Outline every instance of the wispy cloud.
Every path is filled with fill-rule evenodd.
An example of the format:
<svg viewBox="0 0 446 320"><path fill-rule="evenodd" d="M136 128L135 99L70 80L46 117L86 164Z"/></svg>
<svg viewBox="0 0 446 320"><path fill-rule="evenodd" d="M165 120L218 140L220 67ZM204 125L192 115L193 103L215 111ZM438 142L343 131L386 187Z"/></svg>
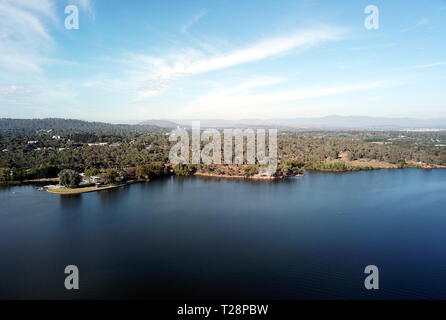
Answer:
<svg viewBox="0 0 446 320"><path fill-rule="evenodd" d="M437 63L424 64L414 65L400 68L403 70L412 70L429 68L446 66L446 62L435 62Z"/></svg>
<svg viewBox="0 0 446 320"><path fill-rule="evenodd" d="M228 51L210 55L200 50L188 48L173 54L157 57L141 54L130 54L124 62L133 68L132 73L139 79L145 76L145 80L140 84L144 87L138 93L137 100L142 100L153 96L165 91L171 82L181 77L209 72L237 66L262 60L284 54L296 48L306 48L330 41L340 40L345 34L345 31L339 28L332 27L298 30L288 34L262 40Z"/></svg>
<svg viewBox="0 0 446 320"><path fill-rule="evenodd" d="M33 1L25 0L5 0L5 2L9 2L10 5L14 5L15 7L27 10L30 10L41 14L46 17L50 18L54 23L57 19L55 12L55 5L53 1L51 0L37 0Z"/></svg>
<svg viewBox="0 0 446 320"><path fill-rule="evenodd" d="M46 72L46 68L57 65L75 65L75 63L55 57L57 46L56 40L52 35L53 31L63 27L63 11L58 15L57 10L61 8L56 6L56 0L0 0L0 106L3 114L10 112L14 113L15 109L28 111L38 115L42 112L50 116L51 106L68 105L70 101L76 101L77 94L73 83L61 83L61 81L52 81Z"/></svg>
<svg viewBox="0 0 446 320"><path fill-rule="evenodd" d="M389 48L393 47L398 46L398 43L383 43L385 44L381 44L369 46L354 47L348 48L348 50L355 51L360 51L374 49L385 48Z"/></svg>
<svg viewBox="0 0 446 320"><path fill-rule="evenodd" d="M56 43L50 32L52 28L63 27L61 22L64 15L56 15L56 2L53 0L0 0L0 70L16 72L24 72L39 73L43 71L44 66L53 62L49 55L54 48L56 48ZM75 4L83 11L93 15L94 13L92 0L65 0L65 4ZM62 59L56 59L58 62Z"/></svg>
<svg viewBox="0 0 446 320"><path fill-rule="evenodd" d="M208 13L207 9L202 9L201 11L193 15L191 19L186 22L186 23L182 25L181 30L182 33L188 33L188 31L191 27L202 19Z"/></svg>
<svg viewBox="0 0 446 320"><path fill-rule="evenodd" d="M420 27L425 26L430 24L430 21L428 19L424 18L419 21L419 22L414 25L407 28L402 29L401 32L404 33L411 31L412 31L419 28Z"/></svg>
<svg viewBox="0 0 446 320"><path fill-rule="evenodd" d="M48 30L48 21L55 21L54 3L49 0L37 0L33 1L17 0L4 0L0 2L0 45L1 49L0 54L0 69L21 72L25 71L29 72L38 72L42 71L42 64L44 56L54 45L54 41Z"/></svg>
<svg viewBox="0 0 446 320"><path fill-rule="evenodd" d="M67 4L73 4L79 7L79 9L86 13L92 18L94 19L95 15L94 8L93 0L66 0L67 2Z"/></svg>
<svg viewBox="0 0 446 320"><path fill-rule="evenodd" d="M297 88L292 90L273 92L269 93L249 92L253 89L276 84L278 82L265 80L263 81L252 81L240 84L234 87L215 91L201 97L193 101L175 114L175 118L218 117L237 119L248 117L274 117L278 109L284 109L283 104L294 103L300 101L309 101L316 98L339 95L361 91L365 91L398 85L401 83L394 81L379 81L349 84L327 87ZM298 108L294 107L297 113Z"/></svg>
<svg viewBox="0 0 446 320"><path fill-rule="evenodd" d="M65 83L60 83L51 85L45 81L41 83L27 86L28 85L16 85L0 86L0 110L5 107L8 110L1 110L4 112L14 110L15 107L25 108L40 111L50 111L49 105L55 106L59 106L62 104L67 105L67 102L76 100L77 96L72 90L72 86ZM47 113L48 116L52 115Z"/></svg>

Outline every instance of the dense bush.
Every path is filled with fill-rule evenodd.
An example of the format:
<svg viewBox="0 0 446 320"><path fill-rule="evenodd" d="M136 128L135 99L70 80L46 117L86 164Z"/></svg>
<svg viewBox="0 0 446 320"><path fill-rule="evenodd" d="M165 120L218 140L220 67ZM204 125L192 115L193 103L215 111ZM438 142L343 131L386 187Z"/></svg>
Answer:
<svg viewBox="0 0 446 320"><path fill-rule="evenodd" d="M85 175L88 177L96 176L100 174L101 171L99 169L95 168L90 168L86 170L85 171Z"/></svg>
<svg viewBox="0 0 446 320"><path fill-rule="evenodd" d="M69 169L64 169L66 170L63 170L59 173L60 185L70 188L73 188L78 187L81 181L81 177L78 173L73 170Z"/></svg>
<svg viewBox="0 0 446 320"><path fill-rule="evenodd" d="M176 176L187 176L193 173L193 169L187 165L181 163L179 164L178 164L173 167L173 171Z"/></svg>
<svg viewBox="0 0 446 320"><path fill-rule="evenodd" d="M97 123L90 123L74 120L47 119L39 120L18 120L4 119L0 124L0 169L0 181L4 182L56 177L59 170L69 168L78 172L85 171L87 176L98 175L101 171L114 168L119 171L118 178L106 172L105 177L116 184L116 179L131 179L137 178L148 179L173 173L177 175L188 175L198 170L198 172L226 175L252 176L257 173L255 167L216 165L182 165L171 167L168 158L171 145L165 133L143 126L113 125ZM315 131L305 132L297 130L287 132L282 132L278 139L278 167L276 175L293 175L301 173L303 169L333 171L344 171L359 170L349 161L361 159L368 159L387 162L400 167L434 165L446 165L446 136L446 132L424 133L413 132L333 131ZM102 142L106 145L87 145L95 142Z"/></svg>
<svg viewBox="0 0 446 320"><path fill-rule="evenodd" d="M136 167L135 173L136 177L143 179L149 179L158 177L163 176L169 174L169 171L165 164L161 162L155 162L144 165Z"/></svg>
<svg viewBox="0 0 446 320"><path fill-rule="evenodd" d="M101 181L105 184L117 184L121 183L124 179L125 172L114 169L108 169L106 170L100 174Z"/></svg>

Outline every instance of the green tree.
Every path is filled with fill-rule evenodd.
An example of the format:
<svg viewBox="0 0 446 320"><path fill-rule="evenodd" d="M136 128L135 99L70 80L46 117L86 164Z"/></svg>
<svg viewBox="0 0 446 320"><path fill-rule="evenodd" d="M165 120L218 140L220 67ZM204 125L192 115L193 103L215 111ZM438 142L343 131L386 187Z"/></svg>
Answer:
<svg viewBox="0 0 446 320"><path fill-rule="evenodd" d="M5 182L12 181L13 179L13 175L12 170L11 170L7 168L0 168L0 182Z"/></svg>
<svg viewBox="0 0 446 320"><path fill-rule="evenodd" d="M280 162L277 170L276 173L277 176L283 176L298 175L303 173L303 169L302 168L304 167L305 163L299 161L291 160L285 160L287 161L282 161Z"/></svg>
<svg viewBox="0 0 446 320"><path fill-rule="evenodd" d="M85 175L89 177L95 176L99 175L101 171L99 169L95 168L90 168L86 170L85 171Z"/></svg>
<svg viewBox="0 0 446 320"><path fill-rule="evenodd" d="M259 166L257 165L245 165L242 170L243 172L243 174L246 178L251 177L259 173Z"/></svg>
<svg viewBox="0 0 446 320"><path fill-rule="evenodd" d="M405 160L402 160L398 161L396 165L398 169L399 168L403 168L407 165Z"/></svg>
<svg viewBox="0 0 446 320"><path fill-rule="evenodd" d="M168 171L164 163L160 162L152 162L154 163L149 163L142 166L137 167L135 173L138 178L147 179L163 176L168 174Z"/></svg>
<svg viewBox="0 0 446 320"><path fill-rule="evenodd" d="M81 177L78 173L73 170L69 169L64 169L66 170L62 170L59 174L60 184L65 187L74 188L78 187L81 181Z"/></svg>
<svg viewBox="0 0 446 320"><path fill-rule="evenodd" d="M192 172L192 170L186 165L181 163L176 165L175 165L173 169L175 175L178 176L187 176L191 174Z"/></svg>
<svg viewBox="0 0 446 320"><path fill-rule="evenodd" d="M113 169L110 169L100 174L100 177L103 183L106 184L117 184L121 182L121 175L117 170Z"/></svg>

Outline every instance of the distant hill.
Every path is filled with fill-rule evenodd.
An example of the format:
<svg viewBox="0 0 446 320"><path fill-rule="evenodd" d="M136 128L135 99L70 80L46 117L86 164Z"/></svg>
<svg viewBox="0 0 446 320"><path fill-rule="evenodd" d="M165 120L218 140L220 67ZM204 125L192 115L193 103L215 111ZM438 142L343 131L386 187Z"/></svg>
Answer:
<svg viewBox="0 0 446 320"><path fill-rule="evenodd" d="M147 120L140 123L138 124L143 125L149 125L156 126L164 128L176 128L179 124L172 121L166 120Z"/></svg>
<svg viewBox="0 0 446 320"><path fill-rule="evenodd" d="M287 127L305 129L327 129L340 130L344 129L355 130L395 130L418 129L446 129L446 118L427 119L427 120L411 118L390 118L378 117L356 116L344 116L330 115L330 116L315 118L301 118L279 119L268 119L264 120L256 119L229 120L203 119L200 120L202 127L245 127L249 126L274 127ZM175 121L182 126L191 124L191 120L179 120Z"/></svg>
<svg viewBox="0 0 446 320"><path fill-rule="evenodd" d="M408 118L390 118L358 116L339 116L334 115L317 118L266 119L268 120L254 119L230 120L208 119L199 119L202 128L228 128L261 127L292 128L306 130L318 129L327 130L409 130L437 129L446 130L446 118L427 119L427 120ZM63 131L61 130L80 131L119 132L137 131L138 132L166 132L178 126L187 128L191 128L192 120L148 120L138 124L113 124L101 122L93 122L71 119L48 118L44 119L16 119L0 118L0 132L20 132L24 133L44 130Z"/></svg>
<svg viewBox="0 0 446 320"><path fill-rule="evenodd" d="M43 119L16 119L0 118L0 132L34 132L40 130L48 130L59 131L63 130L78 131L101 131L105 132L132 131L159 131L163 128L152 125L138 125L116 124L112 124L100 122L89 122L80 120L70 119L49 118Z"/></svg>
<svg viewBox="0 0 446 320"><path fill-rule="evenodd" d="M441 118L424 120L412 118L390 118L378 117L356 116L342 116L332 115L319 118L299 118L287 120L271 120L271 123L277 122L275 123L287 124L297 126L320 127L342 128L365 129L402 129L425 128L446 128L446 118Z"/></svg>

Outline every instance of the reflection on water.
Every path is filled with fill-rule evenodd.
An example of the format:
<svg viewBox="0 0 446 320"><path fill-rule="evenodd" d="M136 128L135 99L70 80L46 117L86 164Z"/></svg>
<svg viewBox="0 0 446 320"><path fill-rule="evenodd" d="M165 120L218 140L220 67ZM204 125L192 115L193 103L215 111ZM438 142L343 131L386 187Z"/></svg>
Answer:
<svg viewBox="0 0 446 320"><path fill-rule="evenodd" d="M97 195L99 199L103 204L112 205L116 203L118 203L127 195L129 191L129 187L119 187L121 188L112 189L105 192L98 192Z"/></svg>
<svg viewBox="0 0 446 320"><path fill-rule="evenodd" d="M64 266L75 263L81 270L82 288L77 298L143 298L164 299L205 298L287 299L308 298L376 299L399 298L446 298L446 256L444 252L446 216L445 211L446 170L433 171L404 169L339 174L309 173L305 176L283 180L265 181L195 177L172 177L115 189L78 195L60 196L38 191L34 186L0 187L1 210L0 215L0 298L69 298L73 296L63 288ZM371 293L363 288L364 266L375 263L380 269L382 289Z"/></svg>
<svg viewBox="0 0 446 320"><path fill-rule="evenodd" d="M4 184L0 184L0 193L6 192L10 192L9 191L11 188L11 186Z"/></svg>
<svg viewBox="0 0 446 320"><path fill-rule="evenodd" d="M82 200L83 198L81 194L73 194L71 195L65 195L59 196L60 205L62 210L69 210L78 208L81 206Z"/></svg>

